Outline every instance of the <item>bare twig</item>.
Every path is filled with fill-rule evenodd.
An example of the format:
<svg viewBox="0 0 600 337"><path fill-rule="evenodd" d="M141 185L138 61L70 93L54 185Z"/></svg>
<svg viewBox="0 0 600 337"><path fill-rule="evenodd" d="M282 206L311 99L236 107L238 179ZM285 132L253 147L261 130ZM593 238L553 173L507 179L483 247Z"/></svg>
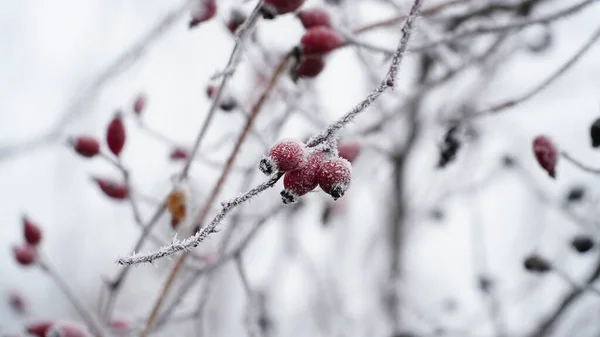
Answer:
<svg viewBox="0 0 600 337"><path fill-rule="evenodd" d="M574 158L566 152L565 151L561 151L560 155L565 159L584 171L594 174L600 174L600 169L590 167L585 164L582 163Z"/></svg>

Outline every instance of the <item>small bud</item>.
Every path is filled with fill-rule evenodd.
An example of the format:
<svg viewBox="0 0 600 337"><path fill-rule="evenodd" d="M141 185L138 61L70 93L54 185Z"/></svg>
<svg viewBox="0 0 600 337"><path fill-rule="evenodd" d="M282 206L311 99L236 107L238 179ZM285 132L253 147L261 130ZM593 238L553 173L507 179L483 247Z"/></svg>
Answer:
<svg viewBox="0 0 600 337"><path fill-rule="evenodd" d="M320 8L313 8L307 9L298 12L297 16L306 30L311 28L320 26L331 27L329 15L324 9Z"/></svg>
<svg viewBox="0 0 600 337"><path fill-rule="evenodd" d="M40 228L34 223L25 215L22 217L23 229L23 235L26 242L30 245L35 246L39 244L42 238L42 232Z"/></svg>
<svg viewBox="0 0 600 337"><path fill-rule="evenodd" d="M545 273L551 270L551 266L549 262L544 259L541 256L533 254L535 255L531 255L525 259L523 264L525 269L533 273Z"/></svg>
<svg viewBox="0 0 600 337"><path fill-rule="evenodd" d="M440 155L437 167L441 169L445 167L456 158L457 153L460 148L461 144L457 136L459 125L455 124L447 130L442 143L439 148L440 148Z"/></svg>
<svg viewBox="0 0 600 337"><path fill-rule="evenodd" d="M36 321L25 326L26 331L30 334L39 337L46 337L47 332L53 324L53 322L51 321Z"/></svg>
<svg viewBox="0 0 600 337"><path fill-rule="evenodd" d="M556 167L558 159L558 152L555 146L549 138L545 136L541 135L536 137L533 142L533 148L534 154L539 164L548 174L552 178L556 178Z"/></svg>
<svg viewBox="0 0 600 337"><path fill-rule="evenodd" d="M213 99L217 91L218 88L217 87L213 85L209 85L206 90L207 97Z"/></svg>
<svg viewBox="0 0 600 337"><path fill-rule="evenodd" d="M230 97L228 97L222 99L219 106L221 110L226 111L224 112L229 112L233 110L237 107L237 103L236 100Z"/></svg>
<svg viewBox="0 0 600 337"><path fill-rule="evenodd" d="M597 148L600 147L600 118L597 118L592 124L590 128L590 132L591 144L593 148Z"/></svg>
<svg viewBox="0 0 600 337"><path fill-rule="evenodd" d="M228 29L232 34L236 34L237 31L240 26L245 22L247 18L245 14L240 10L236 9L235 9L231 11L228 21L227 20L226 25Z"/></svg>
<svg viewBox="0 0 600 337"><path fill-rule="evenodd" d="M263 18L268 19L273 19L277 15L281 15L296 11L298 9L304 4L304 0L265 0L261 13L263 14Z"/></svg>
<svg viewBox="0 0 600 337"><path fill-rule="evenodd" d="M566 197L566 201L570 203L572 203L580 201L584 198L585 194L585 188L582 186L573 186L568 192Z"/></svg>
<svg viewBox="0 0 600 337"><path fill-rule="evenodd" d="M183 191L176 190L168 195L166 204L170 214L171 214L171 228L176 229L180 222L185 218L186 214L186 202L185 195Z"/></svg>
<svg viewBox="0 0 600 337"><path fill-rule="evenodd" d="M200 4L199 2L192 11L192 16L189 22L189 28L191 29L197 26L202 23L211 19L216 15L217 9L216 0L200 0Z"/></svg>
<svg viewBox="0 0 600 337"><path fill-rule="evenodd" d="M303 55L324 55L340 47L344 43L342 38L336 31L324 26L319 26L308 29L301 39L300 43Z"/></svg>
<svg viewBox="0 0 600 337"><path fill-rule="evenodd" d="M117 113L113 119L112 119L107 128L106 137L107 144L110 150L114 155L119 156L125 144L126 138L125 128L122 119L121 114Z"/></svg>
<svg viewBox="0 0 600 337"><path fill-rule="evenodd" d="M353 163L356 158L357 158L361 151L361 147L360 144L356 143L343 143L338 146L338 152L339 156L347 160L351 163Z"/></svg>
<svg viewBox="0 0 600 337"><path fill-rule="evenodd" d="M173 148L169 156L170 159L174 161L185 160L187 160L189 155L187 150L182 148Z"/></svg>
<svg viewBox="0 0 600 337"><path fill-rule="evenodd" d="M334 157L326 160L321 163L317 174L318 184L324 192L332 196L334 200L336 200L342 197L350 186L352 174L352 167L349 161L340 157Z"/></svg>
<svg viewBox="0 0 600 337"><path fill-rule="evenodd" d="M20 246L13 246L13 255L17 263L23 266L28 266L32 264L36 261L37 257L37 249L33 246L25 244Z"/></svg>
<svg viewBox="0 0 600 337"><path fill-rule="evenodd" d="M25 301L23 297L19 292L15 291L11 291L9 294L9 305L12 310L16 313L21 315L26 313L26 305Z"/></svg>
<svg viewBox="0 0 600 337"><path fill-rule="evenodd" d="M89 136L80 136L69 139L69 142L75 151L80 155L84 157L89 158L93 157L100 153L100 145L98 141L94 138Z"/></svg>
<svg viewBox="0 0 600 337"><path fill-rule="evenodd" d="M144 94L139 94L136 98L133 104L133 110L135 113L135 114L139 116L143 111L146 105L147 98L146 97Z"/></svg>
<svg viewBox="0 0 600 337"><path fill-rule="evenodd" d="M122 200L127 199L129 195L129 191L126 185L105 178L93 177L92 176L92 180L96 182L96 183L104 194L113 199L118 200Z"/></svg>
<svg viewBox="0 0 600 337"><path fill-rule="evenodd" d="M588 236L584 235L579 235L572 239L571 245L577 252L581 253L585 253L589 251L593 248L595 244L593 240Z"/></svg>

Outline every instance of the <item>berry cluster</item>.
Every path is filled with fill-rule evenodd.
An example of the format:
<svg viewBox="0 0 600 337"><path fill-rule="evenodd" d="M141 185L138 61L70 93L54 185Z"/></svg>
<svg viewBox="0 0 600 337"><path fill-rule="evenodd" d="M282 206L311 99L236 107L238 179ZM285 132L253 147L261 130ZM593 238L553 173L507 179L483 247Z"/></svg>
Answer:
<svg viewBox="0 0 600 337"><path fill-rule="evenodd" d="M263 158L259 164L259 168L265 175L270 175L276 172L285 172L283 180L284 189L281 193L283 203L287 204L295 202L302 196L313 190L318 186L335 200L341 198L350 186L352 173L352 166L348 160L340 156L327 152L312 151L301 142L297 140L282 140L274 145L270 150L268 156ZM350 147L355 153L348 153L354 158L358 151L355 147Z"/></svg>

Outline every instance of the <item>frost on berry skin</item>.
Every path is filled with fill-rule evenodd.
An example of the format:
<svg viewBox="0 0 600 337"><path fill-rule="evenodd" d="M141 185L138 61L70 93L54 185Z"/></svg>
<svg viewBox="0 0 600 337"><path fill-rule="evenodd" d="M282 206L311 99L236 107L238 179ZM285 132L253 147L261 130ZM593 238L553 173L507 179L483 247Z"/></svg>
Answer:
<svg viewBox="0 0 600 337"><path fill-rule="evenodd" d="M108 125L106 135L106 141L108 146L110 150L115 156L119 156L124 147L126 139L125 127L124 126L121 114L118 112Z"/></svg>
<svg viewBox="0 0 600 337"><path fill-rule="evenodd" d="M85 337L89 336L89 335L85 328L82 326L73 322L62 321L54 323L46 332L46 337Z"/></svg>
<svg viewBox="0 0 600 337"><path fill-rule="evenodd" d="M19 246L13 246L12 251L13 249L13 257L17 263L23 266L28 266L36 262L37 256L37 249L33 246L26 244Z"/></svg>
<svg viewBox="0 0 600 337"><path fill-rule="evenodd" d="M216 15L217 9L216 0L200 0L198 4L193 8L191 18L189 22L189 28L191 29L206 21L210 20L212 18Z"/></svg>
<svg viewBox="0 0 600 337"><path fill-rule="evenodd" d="M83 157L90 158L95 156L100 153L100 145L98 141L94 138L89 136L77 136L79 137L74 137L68 140L69 143L77 153Z"/></svg>
<svg viewBox="0 0 600 337"><path fill-rule="evenodd" d="M322 71L325 67L325 60L322 56L318 55L303 56L298 63L293 69L292 78L295 82L299 78L313 78L318 76Z"/></svg>
<svg viewBox="0 0 600 337"><path fill-rule="evenodd" d="M294 139L283 139L272 146L269 152L268 157L264 157L259 164L259 169L266 175L270 175L277 171L282 172L292 171L301 167L307 161L307 150L304 144L298 140Z"/></svg>
<svg viewBox="0 0 600 337"><path fill-rule="evenodd" d="M327 27L331 27L329 15L323 8L314 8L306 9L301 11L296 14L298 18L304 27L304 28L309 29L313 27L323 26Z"/></svg>
<svg viewBox="0 0 600 337"><path fill-rule="evenodd" d="M536 158L539 164L548 174L552 178L556 178L556 167L558 159L558 152L555 146L550 139L546 136L541 135L536 137L533 142L533 151Z"/></svg>
<svg viewBox="0 0 600 337"><path fill-rule="evenodd" d="M361 147L360 144L356 143L352 143L348 142L350 143L341 143L338 147L338 152L339 156L347 160L351 163L353 163L356 158L357 158L361 151Z"/></svg>
<svg viewBox="0 0 600 337"><path fill-rule="evenodd" d="M324 55L334 50L342 45L344 41L338 33L327 27L323 26L319 26L308 29L301 39L300 44L303 55Z"/></svg>
<svg viewBox="0 0 600 337"><path fill-rule="evenodd" d="M39 244L42 238L42 232L40 228L24 214L22 218L23 228L23 235L26 242L30 245L35 246Z"/></svg>
<svg viewBox="0 0 600 337"><path fill-rule="evenodd" d="M323 191L332 196L334 200L336 200L342 197L350 186L352 175L352 167L349 161L340 157L332 157L322 162L319 168L317 177L319 185Z"/></svg>
<svg viewBox="0 0 600 337"><path fill-rule="evenodd" d="M264 19L274 19L277 15L281 15L296 11L298 9L304 4L304 0L265 0L262 8L261 9L261 13Z"/></svg>
<svg viewBox="0 0 600 337"><path fill-rule="evenodd" d="M145 108L147 99L146 96L142 93L140 93L136 98L133 104L133 110L135 114L139 116L142 113Z"/></svg>
<svg viewBox="0 0 600 337"><path fill-rule="evenodd" d="M283 182L284 190L281 191L282 201L284 204L288 204L296 202L298 198L315 189L318 185L316 172L312 166L306 164L297 170L289 171L285 173Z"/></svg>
<svg viewBox="0 0 600 337"><path fill-rule="evenodd" d="M246 21L247 17L241 10L237 9L233 9L230 14L229 18L226 23L226 26L228 29L232 34L236 34L237 31L240 26Z"/></svg>
<svg viewBox="0 0 600 337"><path fill-rule="evenodd" d="M122 200L127 199L129 195L129 191L126 185L104 178L92 177L92 179L98 186L104 194L113 199L118 200Z"/></svg>
<svg viewBox="0 0 600 337"><path fill-rule="evenodd" d="M53 324L53 322L51 321L41 320L43 321L37 321L29 324L25 326L25 330L30 334L39 337L45 337L47 332Z"/></svg>
<svg viewBox="0 0 600 337"><path fill-rule="evenodd" d="M593 148L597 148L600 147L600 118L597 118L592 124L590 128L590 132L591 144Z"/></svg>

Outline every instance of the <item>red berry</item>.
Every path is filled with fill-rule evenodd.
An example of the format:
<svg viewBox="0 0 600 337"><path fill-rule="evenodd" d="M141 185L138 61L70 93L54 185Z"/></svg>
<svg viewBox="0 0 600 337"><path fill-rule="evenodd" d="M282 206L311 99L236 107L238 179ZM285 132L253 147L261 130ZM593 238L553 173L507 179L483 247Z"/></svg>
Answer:
<svg viewBox="0 0 600 337"><path fill-rule="evenodd" d="M37 322L26 325L26 331L30 334L34 335L38 337L45 337L46 333L50 328L53 324L53 322L51 321L37 321Z"/></svg>
<svg viewBox="0 0 600 337"><path fill-rule="evenodd" d="M231 13L226 25L229 31L233 34L235 34L240 26L245 22L247 18L245 14L241 11L236 9L233 9Z"/></svg>
<svg viewBox="0 0 600 337"><path fill-rule="evenodd" d="M106 138L107 144L110 150L114 155L119 156L124 146L126 138L125 128L122 119L120 112L112 119L107 128Z"/></svg>
<svg viewBox="0 0 600 337"><path fill-rule="evenodd" d="M19 292L15 291L11 291L9 295L9 304L12 310L16 312L16 313L23 314L26 312L26 306L24 298L23 298Z"/></svg>
<svg viewBox="0 0 600 337"><path fill-rule="evenodd" d="M558 159L558 152L555 146L550 139L546 136L540 135L535 138L533 142L533 148L534 154L540 166L547 172L550 177L555 178L556 176L556 167Z"/></svg>
<svg viewBox="0 0 600 337"><path fill-rule="evenodd" d="M170 159L175 160L173 161L181 160L185 160L187 159L189 155L187 150L182 148L175 148L171 151L170 155Z"/></svg>
<svg viewBox="0 0 600 337"><path fill-rule="evenodd" d="M351 182L352 172L352 167L349 161L340 157L334 157L328 159L321 163L317 176L318 183L323 191L332 196L334 200L336 200L343 196L349 187Z"/></svg>
<svg viewBox="0 0 600 337"><path fill-rule="evenodd" d="M298 12L297 16L300 20L305 29L309 29L313 27L322 26L331 27L330 22L329 15L324 9L320 8L313 8L307 9Z"/></svg>
<svg viewBox="0 0 600 337"><path fill-rule="evenodd" d="M302 54L306 55L321 54L326 54L339 47L343 44L343 40L341 36L333 30L324 26L309 28L301 39Z"/></svg>
<svg viewBox="0 0 600 337"><path fill-rule="evenodd" d="M76 152L80 155L84 157L90 158L96 156L100 151L100 145L98 141L94 138L89 136L79 136L69 140L69 142Z"/></svg>
<svg viewBox="0 0 600 337"><path fill-rule="evenodd" d="M338 146L338 150L339 156L347 160L351 163L353 163L356 158L360 153L361 149L360 145L357 143L343 143Z"/></svg>
<svg viewBox="0 0 600 337"><path fill-rule="evenodd" d="M60 322L54 323L46 333L46 337L84 337L88 336L86 330L81 326L72 322L62 321L64 322Z"/></svg>
<svg viewBox="0 0 600 337"><path fill-rule="evenodd" d="M296 67L295 71L295 75L298 77L313 78L319 75L325 66L325 61L323 57L318 55L316 56L304 56L301 60Z"/></svg>
<svg viewBox="0 0 600 337"><path fill-rule="evenodd" d="M263 10L263 16L267 15L269 19L277 15L281 15L295 11L300 8L303 4L305 0L265 0Z"/></svg>
<svg viewBox="0 0 600 337"><path fill-rule="evenodd" d="M309 166L305 166L293 171L289 171L285 173L283 181L284 190L281 193L283 203L286 204L292 203L297 201L298 197L302 196L316 188L317 186L316 172Z"/></svg>
<svg viewBox="0 0 600 337"><path fill-rule="evenodd" d="M264 158L260 161L259 168L264 174L269 175L276 171L285 172L294 170L299 168L307 161L307 150L304 144L297 140L293 139L289 139L287 140L282 140L277 143L270 149L268 158Z"/></svg>
<svg viewBox="0 0 600 337"><path fill-rule="evenodd" d="M119 200L128 199L129 191L126 185L107 179L103 178L93 177L92 179L95 181L104 194L113 199Z"/></svg>
<svg viewBox="0 0 600 337"><path fill-rule="evenodd" d="M121 319L115 319L110 321L109 326L112 330L120 334L128 331L130 328L129 322L125 320Z"/></svg>
<svg viewBox="0 0 600 337"><path fill-rule="evenodd" d="M133 111L138 115L140 115L143 111L145 107L147 99L145 95L143 94L139 94L135 100L133 106Z"/></svg>
<svg viewBox="0 0 600 337"><path fill-rule="evenodd" d="M25 244L21 246L13 246L13 255L17 263L23 266L28 266L35 262L37 257L37 251L35 247L30 245Z"/></svg>
<svg viewBox="0 0 600 337"><path fill-rule="evenodd" d="M22 219L23 225L23 233L25 241L30 245L35 246L41 241L42 237L42 233L41 229L26 216L24 215Z"/></svg>
<svg viewBox="0 0 600 337"><path fill-rule="evenodd" d="M189 27L190 29L195 27L201 23L209 20L215 16L217 9L216 0L200 0L200 2L192 11L192 17L189 23Z"/></svg>
<svg viewBox="0 0 600 337"><path fill-rule="evenodd" d="M212 98L214 97L216 93L218 88L212 85L209 85L206 90L207 96L208 98Z"/></svg>

